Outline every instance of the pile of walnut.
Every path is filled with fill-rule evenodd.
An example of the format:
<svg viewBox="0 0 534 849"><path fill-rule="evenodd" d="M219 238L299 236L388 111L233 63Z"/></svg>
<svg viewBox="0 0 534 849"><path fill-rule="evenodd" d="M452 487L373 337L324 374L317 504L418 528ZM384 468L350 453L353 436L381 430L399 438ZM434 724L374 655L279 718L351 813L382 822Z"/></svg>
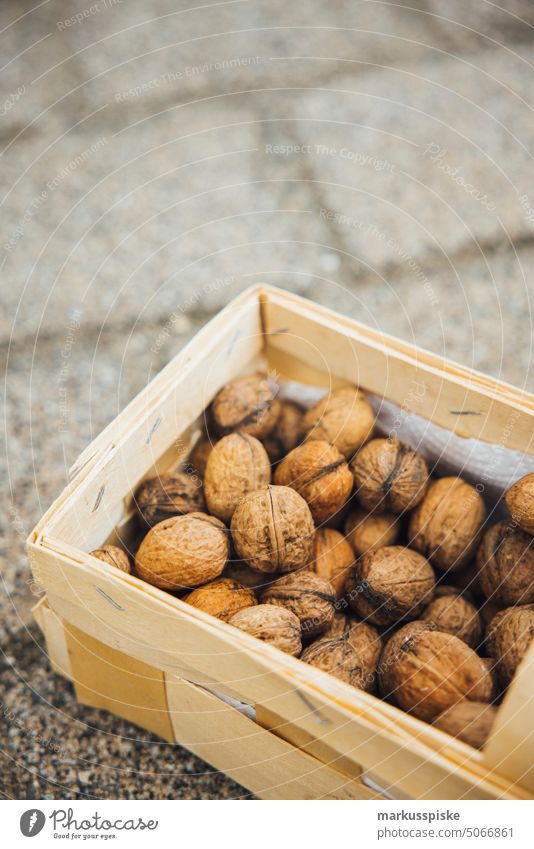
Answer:
<svg viewBox="0 0 534 849"><path fill-rule="evenodd" d="M156 586L179 595L184 601L356 687L381 695L401 708L476 747L483 746L491 730L497 704L534 636L534 473L517 482L504 497L512 518L491 525L478 489L456 476L432 479L423 456L393 438L373 438L374 414L365 394L354 388L337 389L306 412L294 403L277 399L278 388L266 375L254 374L232 381L219 392L206 414L207 430L194 449L188 469L144 481L135 497L145 534L135 556L135 575ZM127 554L113 546L105 546L92 554L127 572L131 569Z"/></svg>

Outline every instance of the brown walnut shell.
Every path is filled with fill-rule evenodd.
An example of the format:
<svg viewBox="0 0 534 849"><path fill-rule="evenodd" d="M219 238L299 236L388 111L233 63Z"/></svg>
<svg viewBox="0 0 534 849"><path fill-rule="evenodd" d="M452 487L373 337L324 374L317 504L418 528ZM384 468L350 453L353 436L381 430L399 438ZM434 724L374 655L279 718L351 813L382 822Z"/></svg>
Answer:
<svg viewBox="0 0 534 849"><path fill-rule="evenodd" d="M333 588L327 580L307 571L285 575L274 582L265 590L262 596L262 602L287 608L300 619L302 637L306 639L317 637L327 629L333 620L334 614L335 595Z"/></svg>
<svg viewBox="0 0 534 849"><path fill-rule="evenodd" d="M326 640L321 638L305 649L301 656L302 661L322 670L347 683L360 689L368 689L369 685L368 679L369 675L365 663L355 650L349 641L341 636Z"/></svg>
<svg viewBox="0 0 534 849"><path fill-rule="evenodd" d="M217 518L198 512L167 519L154 526L144 538L137 552L136 559L136 573L140 578L162 589L175 590L194 587L207 582L219 576L225 567L229 554L228 530Z"/></svg>
<svg viewBox="0 0 534 849"><path fill-rule="evenodd" d="M374 439L367 443L352 460L351 467L354 478L356 499L368 511L383 512L399 514L415 507L423 498L428 487L429 475L427 464L421 455L396 439Z"/></svg>
<svg viewBox="0 0 534 849"><path fill-rule="evenodd" d="M433 725L477 749L482 749L490 734L498 711L493 705L482 702L464 700L447 709L433 720Z"/></svg>
<svg viewBox="0 0 534 849"><path fill-rule="evenodd" d="M115 545L107 544L97 549L93 550L90 554L102 561L117 568L126 573L131 573L131 565L127 553Z"/></svg>
<svg viewBox="0 0 534 849"><path fill-rule="evenodd" d="M242 585L237 582L227 578L219 578L192 591L182 600L194 607L217 618L227 621L239 611L244 608L248 608L257 604L257 600L253 590Z"/></svg>
<svg viewBox="0 0 534 849"><path fill-rule="evenodd" d="M264 572L288 572L304 567L309 561L314 531L312 516L305 500L292 489L278 486L267 486L242 498L234 512L231 524L231 531L237 556L247 562L252 568Z"/></svg>
<svg viewBox="0 0 534 849"><path fill-rule="evenodd" d="M220 436L237 431L245 432L259 439L266 437L272 430L276 423L280 410L280 403L277 399L278 387L275 383L265 375L258 373L245 376L232 381L220 390L212 403L211 414L214 426Z"/></svg>
<svg viewBox="0 0 534 849"><path fill-rule="evenodd" d="M135 495L135 503L142 518L151 527L170 517L196 512L201 512L205 511L205 506L202 482L197 476L184 471L163 473L142 483Z"/></svg>
<svg viewBox="0 0 534 849"><path fill-rule="evenodd" d="M228 620L229 624L246 632L255 637L272 645L282 651L294 656L298 656L302 649L300 622L297 616L287 609L268 604L259 604L259 605L242 609L235 614Z"/></svg>
<svg viewBox="0 0 534 849"><path fill-rule="evenodd" d="M228 524L240 499L249 493L268 485L271 478L271 467L269 457L260 441L246 433L237 432L224 437L214 446L208 459L204 481L204 492L207 506L210 513Z"/></svg>
<svg viewBox="0 0 534 849"><path fill-rule="evenodd" d="M477 490L460 478L446 477L435 481L431 484L425 497L411 515L409 526L410 545L430 559L433 564L442 570L459 570L468 565L474 555L486 514L484 502Z"/></svg>
<svg viewBox="0 0 534 849"><path fill-rule="evenodd" d="M361 508L357 508L350 513L345 522L344 527L345 535L356 556L360 556L370 551L374 551L381 547L394 545L397 541L401 530L398 518L392 514L388 513L369 514Z"/></svg>
<svg viewBox="0 0 534 849"><path fill-rule="evenodd" d="M482 624L476 607L458 593L451 592L443 595L443 588L440 588L440 595L432 600L421 615L421 620L433 622L439 630L448 632L463 640L472 648L477 649L480 644L482 636Z"/></svg>
<svg viewBox="0 0 534 849"><path fill-rule="evenodd" d="M303 425L307 438L314 440L323 440L333 445L349 460L354 454L367 440L371 436L375 421L374 412L364 393L354 388L346 387L334 391L315 404L304 416Z"/></svg>
<svg viewBox="0 0 534 849"><path fill-rule="evenodd" d="M294 449L282 460L275 473L275 482L280 485L291 487L305 499L309 506L314 520L318 526L333 518L346 502L352 490L353 479L344 457L335 447L324 441L310 440Z"/></svg>
<svg viewBox="0 0 534 849"><path fill-rule="evenodd" d="M270 459L273 464L277 463L290 451L298 445L302 437L302 429L303 409L296 403L289 401L282 401L278 418L274 428L264 440L264 445Z"/></svg>
<svg viewBox="0 0 534 849"><path fill-rule="evenodd" d="M472 701L489 702L494 691L492 678L485 664L467 644L453 635L437 630L432 623L412 622L400 628L386 644L378 668L380 689L383 696L394 700L398 706L419 718L430 722L445 710L464 699Z"/></svg>
<svg viewBox="0 0 534 849"><path fill-rule="evenodd" d="M486 648L488 652L495 661L497 675L502 686L507 687L510 683L519 665L523 659L534 637L534 603L507 608L496 614L489 624L486 635Z"/></svg>
<svg viewBox="0 0 534 849"><path fill-rule="evenodd" d="M534 540L530 536L507 521L501 521L489 528L484 534L477 553L477 562L480 588L487 599L504 607L516 604L528 604L534 602Z"/></svg>
<svg viewBox="0 0 534 849"><path fill-rule="evenodd" d="M329 528L321 528L315 531L313 539L311 571L329 581L333 587L338 600L342 597L349 570L354 562L354 554L351 547L340 532Z"/></svg>
<svg viewBox="0 0 534 849"><path fill-rule="evenodd" d="M435 585L435 576L432 567L422 555L402 546L388 546L363 555L357 564L346 588L347 598L351 606L360 617L379 626L417 618L433 596Z"/></svg>
<svg viewBox="0 0 534 849"><path fill-rule="evenodd" d="M522 530L531 535L534 535L534 473L529 473L516 482L506 493L504 499L512 517Z"/></svg>
<svg viewBox="0 0 534 849"><path fill-rule="evenodd" d="M366 679L363 688L369 691L373 691L376 670L383 646L379 632L375 627L366 622L360 621L353 616L340 613L336 613L330 626L318 639L318 641L326 641L341 637L349 642L365 667L366 673Z"/></svg>
<svg viewBox="0 0 534 849"><path fill-rule="evenodd" d="M224 570L223 577L228 577L249 588L254 590L256 594L261 593L269 584L272 579L272 577L264 572L253 569L244 561L235 560L229 562Z"/></svg>

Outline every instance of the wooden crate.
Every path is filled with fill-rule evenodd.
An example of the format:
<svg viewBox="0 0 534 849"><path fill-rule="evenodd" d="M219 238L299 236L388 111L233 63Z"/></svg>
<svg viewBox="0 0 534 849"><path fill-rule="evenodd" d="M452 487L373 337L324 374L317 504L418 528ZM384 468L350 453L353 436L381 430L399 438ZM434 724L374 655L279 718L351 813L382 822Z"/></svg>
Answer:
<svg viewBox="0 0 534 849"><path fill-rule="evenodd" d="M262 798L316 798L521 799L534 797L534 645L520 668L499 710L494 732L482 753L367 693L358 690L195 609L168 594L91 557L88 552L107 541L132 540L134 517L131 493L145 477L174 466L188 454L198 432L199 417L219 389L232 378L253 368L261 359L284 378L323 387L353 382L410 410L456 434L500 445L506 432L506 447L533 455L534 398L524 392L396 340L300 298L269 287L253 287L232 302L199 333L82 454L72 470L71 482L31 534L27 547L35 579L48 593L34 611L45 636L53 669L73 680L79 701L108 710L193 751ZM425 392L414 398L413 386L424 384ZM237 708L239 702L251 707L245 714Z"/></svg>

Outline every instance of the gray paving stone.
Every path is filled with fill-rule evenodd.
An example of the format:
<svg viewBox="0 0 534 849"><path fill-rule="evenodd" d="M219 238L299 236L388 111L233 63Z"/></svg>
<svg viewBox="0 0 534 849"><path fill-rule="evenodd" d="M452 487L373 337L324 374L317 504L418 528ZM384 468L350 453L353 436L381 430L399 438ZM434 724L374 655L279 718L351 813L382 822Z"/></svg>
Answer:
<svg viewBox="0 0 534 849"><path fill-rule="evenodd" d="M91 127L65 136L60 143L48 149L40 135L10 150L4 157L4 178L13 187L4 205L7 236L3 239L4 275L10 282L1 295L5 306L0 319L0 335L7 339L14 321L14 333L63 332L73 310L80 314L82 320L99 326L108 321L122 325L138 321L164 320L174 309L192 310L201 298L203 310L215 309L252 282L264 278L276 283L291 280L290 286L303 292L312 276L320 270L331 228L314 213L318 203L304 173L287 161L265 157L264 126L242 100L235 98L231 109L216 102L187 105L117 133L96 118ZM35 162L19 180L20 161Z"/></svg>
<svg viewBox="0 0 534 849"><path fill-rule="evenodd" d="M108 104L123 104L128 112L149 114L163 103L180 102L203 94L272 86L308 85L336 71L344 61L354 62L356 71L369 62L406 63L428 54L435 32L427 27L428 17L399 4L393 5L344 0L328 5L316 0L299 0L290 4L277 0L235 0L211 4L157 0L149 5L139 0L100 0L75 7L53 0L32 12L27 1L13 5L26 15L5 32L6 53L13 62L6 70L7 91L16 90L21 83L26 84L26 94L11 117L21 121L50 106L67 120ZM2 11L6 23L18 17L12 8ZM438 35L440 44L449 43L447 36Z"/></svg>
<svg viewBox="0 0 534 849"><path fill-rule="evenodd" d="M283 145L298 142L304 151L290 158L304 160L322 195L323 208L316 213L328 216L357 263L380 269L396 266L402 253L419 260L430 257L441 263L461 251L483 252L488 246L509 245L510 239L530 238L534 231L534 181L532 165L534 146L533 97L528 63L529 51L521 46L513 56L498 48L471 55L469 64L450 55L417 64L416 72L400 69L340 77L328 82L322 91L296 96L285 92L272 107L280 121L272 126L271 143Z"/></svg>

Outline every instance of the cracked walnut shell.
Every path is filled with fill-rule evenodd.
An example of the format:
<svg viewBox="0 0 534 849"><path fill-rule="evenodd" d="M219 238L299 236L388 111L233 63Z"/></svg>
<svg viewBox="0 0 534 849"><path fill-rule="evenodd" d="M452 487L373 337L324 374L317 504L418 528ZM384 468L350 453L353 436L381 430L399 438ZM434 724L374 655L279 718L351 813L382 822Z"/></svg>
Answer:
<svg viewBox="0 0 534 849"><path fill-rule="evenodd" d="M280 410L280 402L275 398L279 387L265 375L258 373L235 379L220 390L213 401L211 409L211 414L214 426L220 436L237 431L245 432L257 438L264 438L271 432L276 423Z"/></svg>
<svg viewBox="0 0 534 849"><path fill-rule="evenodd" d="M117 546L109 544L107 544L90 552L92 556L117 568L126 573L131 573L131 565L127 554Z"/></svg>
<svg viewBox="0 0 534 849"><path fill-rule="evenodd" d="M496 614L490 622L486 634L486 649L494 660L499 681L505 687L509 685L519 665L523 659L534 637L534 603L507 608Z"/></svg>
<svg viewBox="0 0 534 849"><path fill-rule="evenodd" d="M383 513L371 514L358 507L349 514L344 524L344 533L356 556L360 556L370 551L374 551L381 547L394 545L397 541L401 530L398 518L390 513Z"/></svg>
<svg viewBox="0 0 534 849"><path fill-rule="evenodd" d="M271 470L269 457L260 441L246 433L237 432L224 437L213 447L207 462L204 481L204 492L209 513L223 521L229 523L239 500L245 495L270 484Z"/></svg>
<svg viewBox="0 0 534 849"><path fill-rule="evenodd" d="M291 487L305 499L309 506L314 520L317 525L323 524L333 518L343 506L350 495L353 484L352 476L343 455L333 446L325 441L310 440L294 449L282 460L275 473L275 483Z"/></svg>
<svg viewBox="0 0 534 849"><path fill-rule="evenodd" d="M320 528L314 533L312 549L312 560L310 566L311 571L329 581L333 587L338 600L342 597L349 570L354 562L354 554L351 547L342 534L331 528Z"/></svg>
<svg viewBox="0 0 534 849"><path fill-rule="evenodd" d="M219 578L194 590L184 597L183 601L200 610L226 622L239 611L245 608L257 605L257 598L252 590L231 579L225 578Z"/></svg>
<svg viewBox="0 0 534 849"><path fill-rule="evenodd" d="M196 475L183 471L164 473L144 481L138 489L134 499L140 515L150 527L172 516L204 511L205 506L202 482Z"/></svg>
<svg viewBox="0 0 534 849"><path fill-rule="evenodd" d="M534 473L529 473L516 482L506 493L504 499L512 517L522 530L531 535L534 535Z"/></svg>
<svg viewBox="0 0 534 849"><path fill-rule="evenodd" d="M380 626L417 618L433 596L435 585L435 576L432 567L422 555L402 546L387 546L373 552L369 552L361 557L350 576L346 587L347 599L350 605L361 618Z"/></svg>
<svg viewBox="0 0 534 849"><path fill-rule="evenodd" d="M428 487L429 475L427 464L420 454L397 440L391 439L373 439L361 449L351 462L351 467L354 478L356 499L366 510L378 512L402 513L413 508L422 500Z"/></svg>
<svg viewBox="0 0 534 849"><path fill-rule="evenodd" d="M235 549L238 557L246 561L252 568L264 572L289 572L305 566L309 561L314 530L313 520L308 506L303 498L291 488L280 486L267 486L242 498L235 509L231 524L231 531Z"/></svg>
<svg viewBox="0 0 534 849"><path fill-rule="evenodd" d="M154 526L142 541L136 556L136 572L138 576L149 583L166 590L178 590L197 586L218 577L223 571L229 556L229 544L227 528L219 520L204 513L197 512L167 519Z"/></svg>
<svg viewBox="0 0 534 849"><path fill-rule="evenodd" d="M400 628L386 644L379 665L379 677L381 694L386 698L391 698L403 709L423 720L431 722L441 713L464 699L480 702L489 702L493 695L493 680L483 660L464 642L451 634L437 630L431 622L412 622Z"/></svg>
<svg viewBox="0 0 534 849"><path fill-rule="evenodd" d="M333 588L329 582L308 571L285 575L274 582L265 590L262 596L262 602L287 608L299 618L303 638L312 638L318 636L326 630L332 622L334 615L335 594Z"/></svg>
<svg viewBox="0 0 534 849"><path fill-rule="evenodd" d="M484 502L477 490L459 477L446 477L437 480L431 484L425 497L411 514L409 526L410 545L430 559L433 564L442 570L458 570L468 565L474 555L486 514Z"/></svg>
<svg viewBox="0 0 534 849"><path fill-rule="evenodd" d="M268 604L260 604L253 607L248 607L239 611L228 620L229 624L246 632L260 640L267 642L282 651L294 656L298 656L302 650L300 622L297 616L287 609Z"/></svg>
<svg viewBox="0 0 534 849"><path fill-rule="evenodd" d="M372 408L363 392L354 388L346 387L334 391L319 401L304 415L303 426L308 439L326 441L333 445L348 459L352 457L357 449L361 447L371 435L375 422L375 418Z"/></svg>
<svg viewBox="0 0 534 849"><path fill-rule="evenodd" d="M490 527L484 534L477 553L478 578L480 587L485 597L490 601L504 607L516 604L528 604L534 602L534 542L531 536L505 520Z"/></svg>

